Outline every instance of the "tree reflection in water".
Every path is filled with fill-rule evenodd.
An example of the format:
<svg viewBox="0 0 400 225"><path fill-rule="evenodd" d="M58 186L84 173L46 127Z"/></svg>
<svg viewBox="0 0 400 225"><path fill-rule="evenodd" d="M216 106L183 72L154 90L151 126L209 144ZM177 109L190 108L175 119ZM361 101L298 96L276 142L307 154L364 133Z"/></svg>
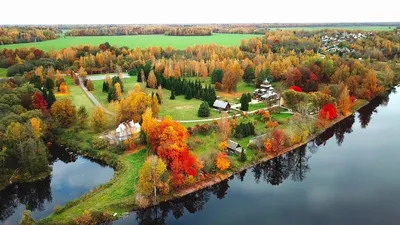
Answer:
<svg viewBox="0 0 400 225"><path fill-rule="evenodd" d="M301 182L306 178L306 174L312 169L308 166L308 161L312 154L316 154L319 146L326 144L334 135L339 146L344 142L345 134L353 131L352 127L355 122L355 115L352 115L325 131L314 140L292 151L263 163L256 165L249 170L245 170L231 177L230 180L236 178L242 182L246 174L251 171L257 184L262 180L272 185L277 185L281 184L290 177L294 182ZM166 224L167 217L171 213L177 219L183 216L186 211L192 213L202 210L210 198L211 194L216 196L217 199L222 199L227 195L229 187L229 179L212 186L188 195L182 198L163 203L161 205L142 210L136 212L136 221L140 224L157 224L161 225ZM370 121L373 113L376 112L376 108L381 105L386 105L389 101L389 96L378 97L369 104L358 111L358 116L362 128L366 128ZM307 154L309 151L311 154Z"/></svg>
<svg viewBox="0 0 400 225"><path fill-rule="evenodd" d="M33 211L33 210L37 210L41 211L46 201L51 202L52 201L51 188L50 184L51 182L51 177L48 177L42 180L34 182L21 184L15 184L6 188L6 189L0 192L0 221L3 221L12 215L20 203L25 205L26 209Z"/></svg>

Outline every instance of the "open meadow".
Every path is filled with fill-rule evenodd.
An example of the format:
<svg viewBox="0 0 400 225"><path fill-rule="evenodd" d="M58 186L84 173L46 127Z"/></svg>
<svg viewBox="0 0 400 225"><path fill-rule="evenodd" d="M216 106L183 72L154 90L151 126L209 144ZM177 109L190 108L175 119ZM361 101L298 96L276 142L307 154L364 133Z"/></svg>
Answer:
<svg viewBox="0 0 400 225"><path fill-rule="evenodd" d="M61 37L57 39L41 42L4 45L0 45L0 50L5 48L9 49L13 49L25 47L27 48L34 47L38 48L44 51L54 50L58 50L72 46L85 45L90 45L97 46L108 41L112 45L116 45L120 47L125 46L132 48L138 47L143 48L154 46L159 46L164 47L171 46L177 49L184 49L189 46L197 44L213 44L229 46L235 45L239 45L241 40L260 35L246 34L214 34L210 36L176 36L154 35L119 36L94 36L72 37Z"/></svg>

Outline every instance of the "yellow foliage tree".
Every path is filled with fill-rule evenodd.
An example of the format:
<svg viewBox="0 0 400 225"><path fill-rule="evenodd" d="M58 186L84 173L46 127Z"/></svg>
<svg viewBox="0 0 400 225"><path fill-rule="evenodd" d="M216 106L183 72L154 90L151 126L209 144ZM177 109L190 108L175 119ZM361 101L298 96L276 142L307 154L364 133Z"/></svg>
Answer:
<svg viewBox="0 0 400 225"><path fill-rule="evenodd" d="M157 123L157 121L153 118L153 114L151 109L149 108L147 108L145 112L142 116L142 125L141 127L144 132L146 135L150 135L152 131L152 129L156 127Z"/></svg>
<svg viewBox="0 0 400 225"><path fill-rule="evenodd" d="M224 142L220 142L220 144L218 146L220 151L224 151L228 148L228 144L227 141L222 141Z"/></svg>
<svg viewBox="0 0 400 225"><path fill-rule="evenodd" d="M106 116L104 110L100 107L96 107L93 111L92 116L90 121L90 125L95 132L98 132L103 131L106 125L107 121Z"/></svg>
<svg viewBox="0 0 400 225"><path fill-rule="evenodd" d="M115 83L115 86L114 84L116 91L116 95L119 101L120 99L121 101L122 95L122 93L120 83Z"/></svg>
<svg viewBox="0 0 400 225"><path fill-rule="evenodd" d="M160 107L158 101L158 99L156 95L153 95L152 100L152 106L151 106L153 114L156 117L158 117L160 111Z"/></svg>
<svg viewBox="0 0 400 225"><path fill-rule="evenodd" d="M151 70L148 77L147 84L150 88L156 88L157 84L157 80L153 70Z"/></svg>
<svg viewBox="0 0 400 225"><path fill-rule="evenodd" d="M338 108L343 115L346 116L350 114L351 112L352 103L350 98L349 91L347 87L348 86L344 86L340 94L338 102Z"/></svg>
<svg viewBox="0 0 400 225"><path fill-rule="evenodd" d="M30 124L32 128L32 132L34 136L34 137L37 141L42 135L42 132L41 123L40 119L36 118L33 118L30 120Z"/></svg>
<svg viewBox="0 0 400 225"><path fill-rule="evenodd" d="M166 165L161 159L156 156L149 156L146 160L139 172L139 178L138 189L139 193L145 196L149 196L154 195L154 202L158 201L157 200L157 193L161 192L163 194L167 194L169 191L169 187L166 181L163 180L167 171Z"/></svg>
<svg viewBox="0 0 400 225"><path fill-rule="evenodd" d="M71 126L76 120L77 115L76 114L76 109L74 105L72 104L71 100L67 98L68 99L63 99L55 101L51 107L51 113L53 117L54 118L59 122L62 127L67 128Z"/></svg>

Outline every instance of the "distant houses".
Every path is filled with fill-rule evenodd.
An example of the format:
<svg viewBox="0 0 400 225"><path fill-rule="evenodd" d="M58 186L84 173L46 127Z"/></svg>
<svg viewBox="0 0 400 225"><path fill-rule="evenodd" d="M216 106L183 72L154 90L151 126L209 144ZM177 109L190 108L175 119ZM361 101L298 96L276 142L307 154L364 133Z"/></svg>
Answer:
<svg viewBox="0 0 400 225"><path fill-rule="evenodd" d="M229 111L231 108L231 106L229 102L222 101L220 100L216 100L213 105L213 107L223 111Z"/></svg>

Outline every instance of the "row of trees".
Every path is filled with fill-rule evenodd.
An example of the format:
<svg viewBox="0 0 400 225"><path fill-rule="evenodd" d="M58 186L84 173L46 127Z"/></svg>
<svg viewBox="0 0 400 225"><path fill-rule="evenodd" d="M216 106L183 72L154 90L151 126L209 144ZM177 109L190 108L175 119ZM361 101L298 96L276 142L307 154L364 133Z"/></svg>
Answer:
<svg viewBox="0 0 400 225"><path fill-rule="evenodd" d="M57 32L57 31L49 27L49 28L22 27L0 27L0 45L2 45L20 43L39 42L54 39L58 37Z"/></svg>

